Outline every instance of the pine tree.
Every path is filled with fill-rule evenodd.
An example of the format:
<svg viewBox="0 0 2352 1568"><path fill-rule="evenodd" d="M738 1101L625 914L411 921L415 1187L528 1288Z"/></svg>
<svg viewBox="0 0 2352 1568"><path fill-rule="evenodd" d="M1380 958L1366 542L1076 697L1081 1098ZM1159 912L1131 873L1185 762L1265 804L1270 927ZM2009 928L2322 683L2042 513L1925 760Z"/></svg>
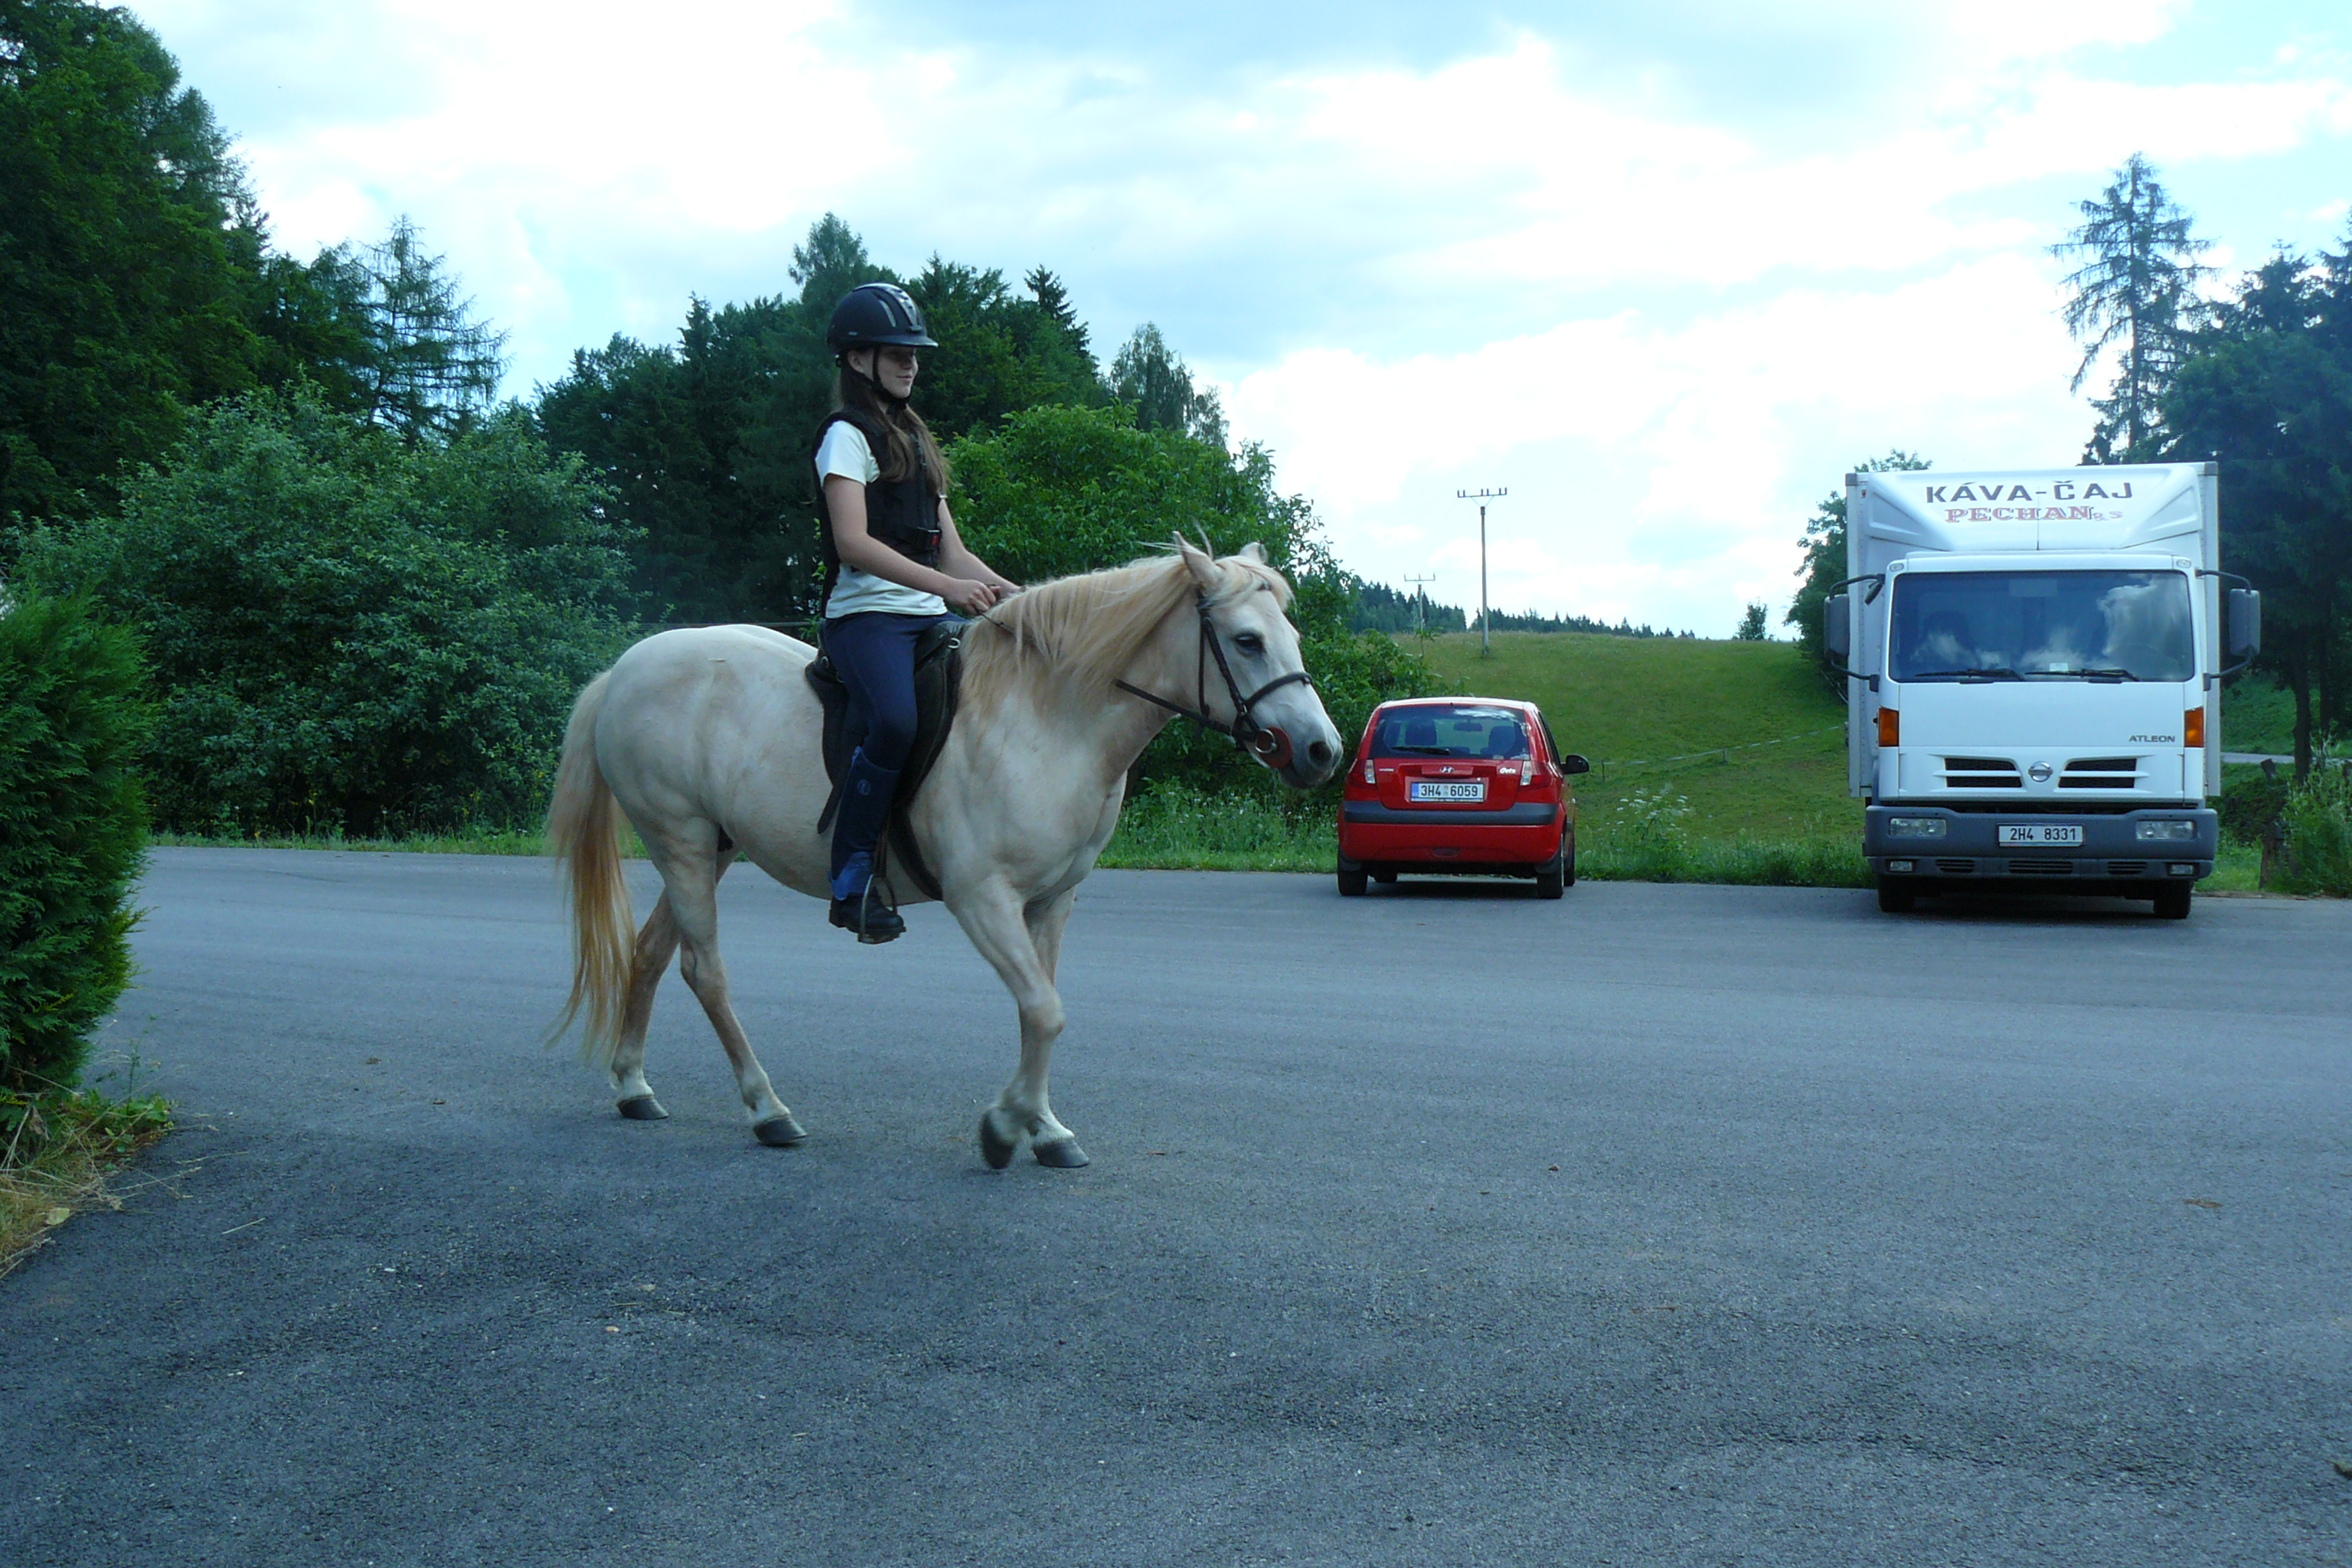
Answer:
<svg viewBox="0 0 2352 1568"><path fill-rule="evenodd" d="M472 300L459 299L457 279L446 270L446 259L423 250L414 224L403 215L383 244L368 248L358 260L365 289L362 316L366 360L356 368L366 417L413 440L427 434L453 435L489 407L503 373L506 335L472 318Z"/></svg>
<svg viewBox="0 0 2352 1568"><path fill-rule="evenodd" d="M1147 322L1137 328L1114 359L1108 377L1110 391L1117 400L1134 408L1138 428L1175 430L1221 448L1226 444L1226 426L1219 397L1214 388L1196 389L1185 362L1170 347L1157 324Z"/></svg>
<svg viewBox="0 0 2352 1568"><path fill-rule="evenodd" d="M2187 350L2187 321L2196 282L2209 270L2197 261L2208 247L2191 235L2191 216L2170 200L2144 155L2134 153L2098 199L2079 203L2084 224L2051 249L2053 256L2083 263L2063 280L2071 295L2062 315L2070 332L2086 350L2068 388L2077 392L2111 349L2118 354L2117 374L2106 397L2093 401L2097 419L2084 458L2095 463L2152 461L2164 446L2160 400Z"/></svg>

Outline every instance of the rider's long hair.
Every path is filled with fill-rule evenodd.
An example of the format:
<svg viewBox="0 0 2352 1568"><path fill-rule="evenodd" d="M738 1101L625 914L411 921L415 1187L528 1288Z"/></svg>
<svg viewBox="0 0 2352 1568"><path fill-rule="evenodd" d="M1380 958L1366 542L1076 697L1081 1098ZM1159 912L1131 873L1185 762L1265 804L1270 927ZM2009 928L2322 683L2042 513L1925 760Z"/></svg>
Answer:
<svg viewBox="0 0 2352 1568"><path fill-rule="evenodd" d="M945 497L950 483L950 468L927 425L908 402L887 396L874 378L847 365L845 355L836 373L834 390L834 407L857 409L880 424L886 432L886 450L874 453L882 481L895 482L908 479L920 468L935 495Z"/></svg>

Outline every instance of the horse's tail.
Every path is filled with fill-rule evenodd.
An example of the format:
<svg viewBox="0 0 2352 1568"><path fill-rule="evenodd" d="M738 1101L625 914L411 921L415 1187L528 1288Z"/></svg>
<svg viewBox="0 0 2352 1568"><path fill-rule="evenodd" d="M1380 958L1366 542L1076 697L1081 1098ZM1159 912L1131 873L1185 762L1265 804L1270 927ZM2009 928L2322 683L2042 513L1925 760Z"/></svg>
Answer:
<svg viewBox="0 0 2352 1568"><path fill-rule="evenodd" d="M634 960L633 913L622 869L619 810L614 797L596 762L593 733L609 679L609 671L592 681L578 698L571 716L547 823L546 838L551 851L565 863L572 931L573 978L567 1004L547 1037L551 1042L585 1009L583 1058L609 1071L614 1054Z"/></svg>

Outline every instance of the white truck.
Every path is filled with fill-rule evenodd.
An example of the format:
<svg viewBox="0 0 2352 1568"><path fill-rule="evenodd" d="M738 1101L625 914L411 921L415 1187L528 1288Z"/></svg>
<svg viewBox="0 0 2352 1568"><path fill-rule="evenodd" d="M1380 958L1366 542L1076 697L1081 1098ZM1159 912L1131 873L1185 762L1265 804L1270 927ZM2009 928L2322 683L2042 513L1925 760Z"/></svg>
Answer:
<svg viewBox="0 0 2352 1568"><path fill-rule="evenodd" d="M1848 574L1826 604L1825 645L1847 681L1849 792L1866 800L1864 846L1885 911L1907 911L1920 896L1975 889L2145 898L2161 918L2186 918L2195 882L2213 870L2219 822L2205 802L2221 789L2220 683L2259 648L2260 595L2220 569L2216 465L2208 463L1976 472L1896 471L1848 474L1845 483Z"/></svg>

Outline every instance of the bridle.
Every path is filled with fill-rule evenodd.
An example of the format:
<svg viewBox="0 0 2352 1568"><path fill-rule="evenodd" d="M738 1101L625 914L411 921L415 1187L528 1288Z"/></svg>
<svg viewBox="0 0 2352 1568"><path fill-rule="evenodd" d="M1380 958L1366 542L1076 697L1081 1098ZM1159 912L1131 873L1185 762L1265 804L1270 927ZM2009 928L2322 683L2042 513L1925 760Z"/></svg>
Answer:
<svg viewBox="0 0 2352 1568"><path fill-rule="evenodd" d="M1290 765L1293 747L1289 736L1280 728L1259 723L1253 710L1271 693L1294 683L1314 688L1311 678L1305 668L1278 677L1244 697L1233 673L1221 638L1213 625L1207 592L1196 586L1196 605L1201 635L1196 677L1197 706L1189 709L1118 679L1113 685L1124 691L1225 736L1269 767L1280 769ZM1231 724L1217 721L1206 712L1206 668L1213 655L1235 713Z"/></svg>

